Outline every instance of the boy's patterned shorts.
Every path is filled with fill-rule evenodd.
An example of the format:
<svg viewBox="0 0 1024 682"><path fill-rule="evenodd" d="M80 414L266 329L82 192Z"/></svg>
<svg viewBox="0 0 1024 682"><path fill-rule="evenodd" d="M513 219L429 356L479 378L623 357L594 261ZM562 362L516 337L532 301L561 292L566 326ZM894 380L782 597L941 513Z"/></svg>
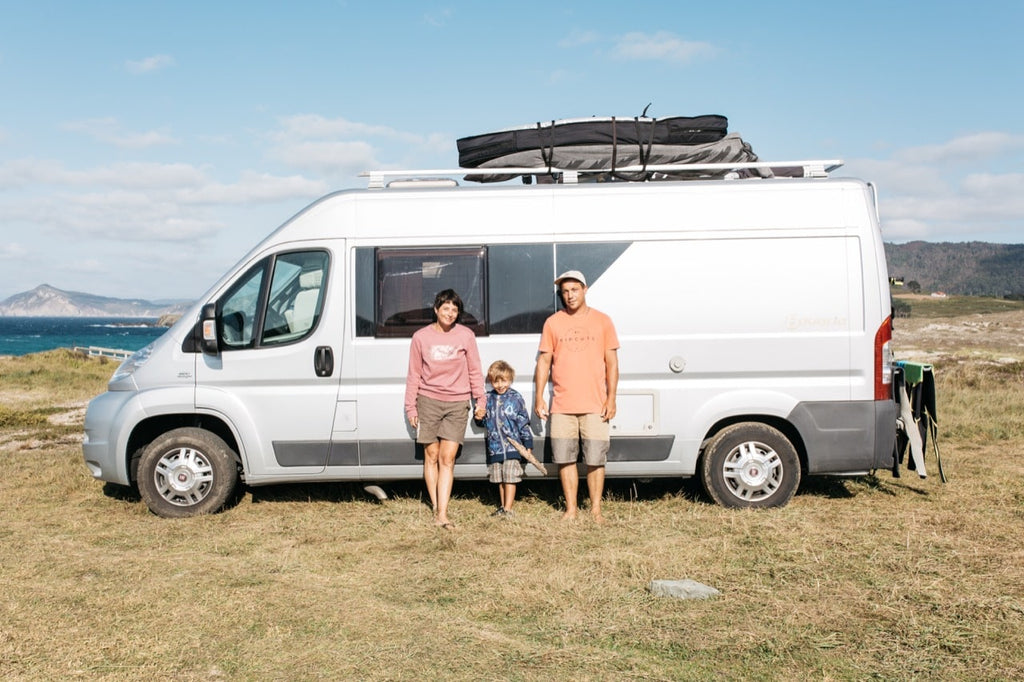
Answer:
<svg viewBox="0 0 1024 682"><path fill-rule="evenodd" d="M508 459L503 462L492 463L488 466L489 474L489 481L492 483L507 483L516 484L522 481L523 469L519 459Z"/></svg>

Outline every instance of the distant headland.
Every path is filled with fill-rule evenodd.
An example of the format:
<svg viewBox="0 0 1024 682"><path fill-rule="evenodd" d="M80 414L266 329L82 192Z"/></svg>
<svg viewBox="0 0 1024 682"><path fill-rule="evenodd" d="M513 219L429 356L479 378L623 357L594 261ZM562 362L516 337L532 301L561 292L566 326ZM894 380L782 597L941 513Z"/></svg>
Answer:
<svg viewBox="0 0 1024 682"><path fill-rule="evenodd" d="M0 316L11 317L121 317L158 318L157 326L166 326L178 319L191 302L187 301L155 302L139 299L121 299L59 289L43 283L32 290L13 295L0 302Z"/></svg>

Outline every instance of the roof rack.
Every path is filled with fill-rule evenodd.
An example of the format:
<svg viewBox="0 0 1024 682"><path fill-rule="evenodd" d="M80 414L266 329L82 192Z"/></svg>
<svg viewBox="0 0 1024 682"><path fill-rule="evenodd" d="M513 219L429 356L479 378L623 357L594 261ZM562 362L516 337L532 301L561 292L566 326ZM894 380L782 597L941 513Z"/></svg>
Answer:
<svg viewBox="0 0 1024 682"><path fill-rule="evenodd" d="M400 178L404 180L418 180L432 181L442 177L500 175L505 176L560 175L562 184L577 184L581 175L616 173L688 173L708 171L721 174L735 171L762 169L776 174L782 169L802 170L802 177L809 178L828 177L829 173L844 165L842 160L800 160L796 161L721 163L640 165L611 168L569 169L554 167L500 167L412 170L377 170L360 172L359 177L369 177L368 187L372 189L385 188L387 178Z"/></svg>

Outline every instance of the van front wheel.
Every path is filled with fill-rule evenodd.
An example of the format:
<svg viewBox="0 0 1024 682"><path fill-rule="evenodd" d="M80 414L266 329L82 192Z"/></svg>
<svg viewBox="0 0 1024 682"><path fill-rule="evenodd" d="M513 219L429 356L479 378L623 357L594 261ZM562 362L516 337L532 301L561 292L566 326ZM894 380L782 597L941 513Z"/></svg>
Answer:
<svg viewBox="0 0 1024 682"><path fill-rule="evenodd" d="M208 431L190 427L172 430L158 437L144 449L138 467L138 486L141 497L154 514L168 518L180 518L216 512L225 504L238 483L238 473L235 459L230 449L222 439Z"/></svg>
<svg viewBox="0 0 1024 682"><path fill-rule="evenodd" d="M777 429L761 423L739 423L725 428L712 439L705 449L702 468L702 480L705 490L719 504L726 507L748 508L781 507L788 503L798 487L801 475L799 459L791 442Z"/></svg>

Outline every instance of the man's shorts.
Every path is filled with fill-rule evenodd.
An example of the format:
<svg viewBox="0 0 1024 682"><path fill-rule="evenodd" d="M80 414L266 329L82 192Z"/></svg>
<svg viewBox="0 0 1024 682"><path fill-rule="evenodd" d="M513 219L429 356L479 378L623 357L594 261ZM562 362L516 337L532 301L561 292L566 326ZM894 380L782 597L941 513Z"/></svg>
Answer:
<svg viewBox="0 0 1024 682"><path fill-rule="evenodd" d="M517 484L522 481L523 469L519 460L510 458L502 462L498 462L488 465L489 479L490 483L504 483Z"/></svg>
<svg viewBox="0 0 1024 682"><path fill-rule="evenodd" d="M466 400L449 402L418 395L416 399L416 403L419 423L417 433L416 442L422 444L431 444L440 439L462 444L467 426L470 406L470 401Z"/></svg>
<svg viewBox="0 0 1024 682"><path fill-rule="evenodd" d="M557 464L568 464L577 462L579 454L579 444L582 439L584 460L588 466L605 466L610 445L610 423L603 420L600 414L551 414L550 429L550 440L552 448L553 461Z"/></svg>

